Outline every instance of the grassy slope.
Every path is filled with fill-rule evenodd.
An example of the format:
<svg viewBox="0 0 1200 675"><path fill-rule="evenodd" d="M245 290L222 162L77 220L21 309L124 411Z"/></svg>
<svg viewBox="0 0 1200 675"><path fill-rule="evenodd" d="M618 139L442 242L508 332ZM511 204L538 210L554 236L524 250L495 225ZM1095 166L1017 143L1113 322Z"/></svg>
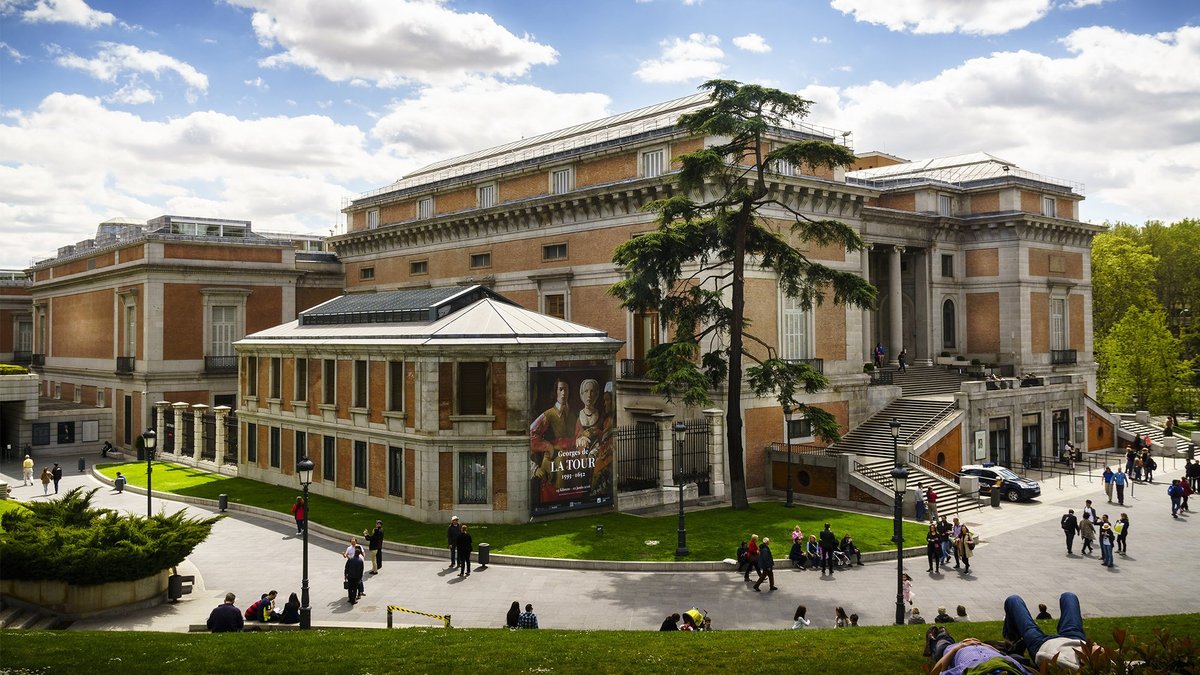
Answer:
<svg viewBox="0 0 1200 675"><path fill-rule="evenodd" d="M293 673L467 672L478 673L548 672L561 673L715 672L906 673L921 672L924 625L793 631L715 631L711 633L676 633L571 630L509 631L498 629L321 630L308 633L177 634L142 632L86 632L6 631L2 634L4 669L8 672L41 672L51 665L54 672L189 673L225 673L252 669L250 663L275 671ZM1151 628L1166 628L1174 634L1200 638L1200 614L1153 617L1095 618L1085 623L1091 637L1112 647L1112 629L1121 625L1140 637L1151 638ZM1000 622L948 625L955 638L999 639ZM1053 622L1043 622L1044 629L1051 630Z"/></svg>
<svg viewBox="0 0 1200 675"><path fill-rule="evenodd" d="M495 553L540 557L662 561L676 560L677 516L643 517L625 514L606 513L518 525L472 525L475 542L488 542ZM775 558L786 558L790 548L790 531L798 523L806 534L818 532L824 522L831 522L839 537L849 529L862 551L893 549L891 519L803 506L788 509L776 502L753 504L749 510L737 511L724 507L689 512L686 517L687 537L691 560L719 560L734 556L738 542L753 533L772 538ZM229 478L178 465L156 464L153 473L154 489L213 499L227 493L231 502L248 504L287 514L299 491L240 478ZM409 519L320 496L310 496L312 521L348 532L359 532L381 518L389 540L438 547L445 544L445 525L419 523ZM132 485L145 486L145 463L136 462L98 467L109 478L120 469ZM909 522L905 524L906 545L915 546L924 542L924 526ZM594 526L604 525L605 534L597 534Z"/></svg>

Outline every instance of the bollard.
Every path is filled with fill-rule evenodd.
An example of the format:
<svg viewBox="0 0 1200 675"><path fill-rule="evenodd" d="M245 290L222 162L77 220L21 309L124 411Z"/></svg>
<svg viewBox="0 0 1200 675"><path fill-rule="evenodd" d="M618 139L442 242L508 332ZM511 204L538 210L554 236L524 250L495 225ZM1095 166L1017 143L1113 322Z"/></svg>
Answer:
<svg viewBox="0 0 1200 675"><path fill-rule="evenodd" d="M478 561L477 568L480 569L486 568L489 563L490 557L490 545L485 542L479 544L478 551Z"/></svg>
<svg viewBox="0 0 1200 675"><path fill-rule="evenodd" d="M219 510L222 512L226 511L228 507L228 494L218 494L218 502Z"/></svg>
<svg viewBox="0 0 1200 675"><path fill-rule="evenodd" d="M86 468L86 462L85 458L81 457L78 460L78 469L79 473L84 473Z"/></svg>

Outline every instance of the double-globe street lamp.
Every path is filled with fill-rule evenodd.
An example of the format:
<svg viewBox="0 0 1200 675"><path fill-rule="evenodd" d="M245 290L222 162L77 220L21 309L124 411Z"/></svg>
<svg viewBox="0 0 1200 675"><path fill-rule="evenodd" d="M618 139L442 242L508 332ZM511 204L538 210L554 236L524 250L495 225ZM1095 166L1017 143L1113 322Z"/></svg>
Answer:
<svg viewBox="0 0 1200 675"><path fill-rule="evenodd" d="M891 434L893 442L893 452L895 465L891 472L894 489L894 534L893 539L897 549L897 583L896 606L896 625L903 625L905 616L903 593L903 525L902 510L908 474L905 463L901 461L898 446L898 439L901 423L894 417L889 424Z"/></svg>
<svg viewBox="0 0 1200 675"><path fill-rule="evenodd" d="M147 464L147 517L152 517L152 463L156 446L156 432L152 428L147 430L142 434L143 448Z"/></svg>
<svg viewBox="0 0 1200 675"><path fill-rule="evenodd" d="M309 489L315 464L305 455L296 465L297 474L303 490L303 507L304 511L303 532L302 575L300 618L300 629L311 629L311 613L309 587L308 557L309 509Z"/></svg>

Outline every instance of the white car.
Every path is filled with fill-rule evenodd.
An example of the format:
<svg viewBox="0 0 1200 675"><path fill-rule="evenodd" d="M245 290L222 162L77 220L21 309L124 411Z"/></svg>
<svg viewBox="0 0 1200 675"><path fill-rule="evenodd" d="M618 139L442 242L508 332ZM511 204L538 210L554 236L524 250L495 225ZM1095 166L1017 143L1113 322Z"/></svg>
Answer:
<svg viewBox="0 0 1200 675"><path fill-rule="evenodd" d="M990 494L997 481L1001 481L1000 492L1007 500L1014 502L1033 499L1040 496L1041 492L1040 484L1036 481L1020 477L1008 468L989 463L978 465L965 465L959 474L979 477L980 483L980 494Z"/></svg>

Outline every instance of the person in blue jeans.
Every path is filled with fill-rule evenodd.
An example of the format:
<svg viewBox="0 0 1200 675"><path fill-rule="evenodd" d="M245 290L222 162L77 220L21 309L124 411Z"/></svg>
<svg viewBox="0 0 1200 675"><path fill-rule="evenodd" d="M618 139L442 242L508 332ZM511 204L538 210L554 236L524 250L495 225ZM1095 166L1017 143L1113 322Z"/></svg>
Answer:
<svg viewBox="0 0 1200 675"><path fill-rule="evenodd" d="M1004 602L1005 614L1003 626L1003 636L1011 642L1022 641L1034 665L1039 667L1045 663L1056 663L1060 666L1075 671L1080 669L1080 650L1084 649L1086 639L1078 597L1073 592L1063 592L1059 599L1060 616L1055 634L1046 634L1033 619L1023 599L1018 595L1010 595Z"/></svg>

